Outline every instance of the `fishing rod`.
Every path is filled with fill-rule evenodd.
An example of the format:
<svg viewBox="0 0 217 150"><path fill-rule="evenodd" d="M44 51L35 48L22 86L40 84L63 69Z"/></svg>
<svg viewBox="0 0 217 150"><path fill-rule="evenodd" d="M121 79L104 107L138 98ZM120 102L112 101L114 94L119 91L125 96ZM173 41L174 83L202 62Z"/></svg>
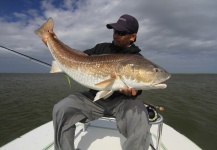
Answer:
<svg viewBox="0 0 217 150"><path fill-rule="evenodd" d="M26 59L30 60L31 61L47 67L50 68L51 68L52 65L51 65L47 63L32 57L21 53L16 51L0 45L0 47L10 52ZM69 84L70 88L71 89L72 89L71 84L70 78L65 72L65 75Z"/></svg>
<svg viewBox="0 0 217 150"><path fill-rule="evenodd" d="M146 101L144 101L144 105L149 105L153 107L157 110L162 111L164 111L164 107L160 106L156 106Z"/></svg>
<svg viewBox="0 0 217 150"><path fill-rule="evenodd" d="M0 45L0 47L12 53L24 58L31 61L39 64L45 66L49 68L51 68L51 65L38 59L32 57L21 53L14 50L8 48Z"/></svg>

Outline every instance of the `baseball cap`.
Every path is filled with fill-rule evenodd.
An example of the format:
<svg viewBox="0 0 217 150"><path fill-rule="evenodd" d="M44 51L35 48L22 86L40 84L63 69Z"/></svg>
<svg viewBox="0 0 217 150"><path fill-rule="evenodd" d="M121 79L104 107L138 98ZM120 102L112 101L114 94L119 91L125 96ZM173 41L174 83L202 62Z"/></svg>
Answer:
<svg viewBox="0 0 217 150"><path fill-rule="evenodd" d="M122 15L117 22L118 23L114 23L108 24L106 25L108 29L113 29L119 31L124 31L128 32L137 33L138 31L139 25L137 19L132 16L131 16L127 14L123 15Z"/></svg>

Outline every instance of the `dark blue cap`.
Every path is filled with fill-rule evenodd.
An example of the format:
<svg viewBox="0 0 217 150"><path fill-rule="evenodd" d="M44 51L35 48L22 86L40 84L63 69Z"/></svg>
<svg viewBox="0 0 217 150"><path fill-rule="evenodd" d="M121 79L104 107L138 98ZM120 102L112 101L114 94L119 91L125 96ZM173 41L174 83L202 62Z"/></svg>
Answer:
<svg viewBox="0 0 217 150"><path fill-rule="evenodd" d="M133 33L137 33L138 31L139 25L137 19L132 16L125 14L126 15L122 15L117 22L117 23L108 24L106 25L108 29L113 29L119 31L124 31Z"/></svg>

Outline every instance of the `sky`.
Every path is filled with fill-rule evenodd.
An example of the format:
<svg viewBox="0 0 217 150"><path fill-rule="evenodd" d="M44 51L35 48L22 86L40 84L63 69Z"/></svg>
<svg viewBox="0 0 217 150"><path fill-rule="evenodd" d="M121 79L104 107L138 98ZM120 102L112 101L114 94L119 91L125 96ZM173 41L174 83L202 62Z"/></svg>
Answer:
<svg viewBox="0 0 217 150"><path fill-rule="evenodd" d="M51 16L54 20L54 31L59 39L64 43L71 47L82 51L94 47L96 44L104 42L112 42L113 31L106 28L106 24L111 23L115 23L121 15L126 14L134 16L139 21L139 30L137 36L137 40L135 44L140 47L142 55L165 69L169 72L174 73L217 73L217 0L133 0L40 0L2 0L0 3L0 45L40 60L50 64L53 59L48 49L33 32ZM50 69L46 67L33 62L13 54L0 47L0 73L49 73Z"/></svg>

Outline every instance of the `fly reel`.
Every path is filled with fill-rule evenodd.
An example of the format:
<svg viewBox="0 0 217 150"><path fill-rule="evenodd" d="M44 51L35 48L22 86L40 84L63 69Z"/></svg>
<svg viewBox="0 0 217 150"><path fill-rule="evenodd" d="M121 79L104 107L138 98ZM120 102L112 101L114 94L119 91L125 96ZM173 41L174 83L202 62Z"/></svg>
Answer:
<svg viewBox="0 0 217 150"><path fill-rule="evenodd" d="M165 109L162 107L155 106L151 104L146 103L144 104L147 109L148 113L148 116L149 122L154 122L160 117L159 114L158 110L157 110L158 108L161 112L162 111Z"/></svg>

